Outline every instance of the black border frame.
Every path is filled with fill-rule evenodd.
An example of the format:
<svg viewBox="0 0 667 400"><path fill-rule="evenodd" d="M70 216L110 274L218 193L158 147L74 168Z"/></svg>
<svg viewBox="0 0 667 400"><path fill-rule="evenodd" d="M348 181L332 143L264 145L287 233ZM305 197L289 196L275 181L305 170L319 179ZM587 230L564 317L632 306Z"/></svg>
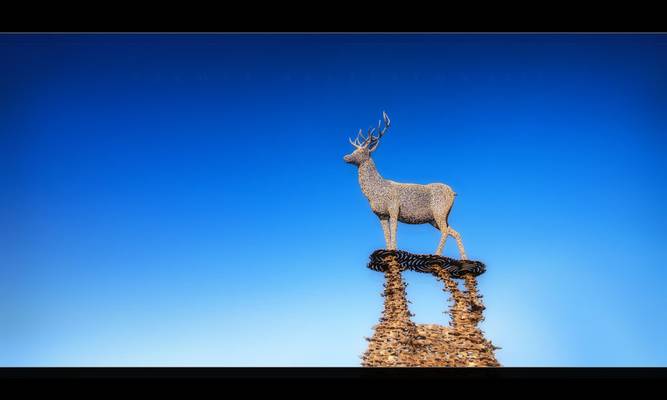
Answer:
<svg viewBox="0 0 667 400"><path fill-rule="evenodd" d="M635 368L617 367L595 367L589 368L567 367L510 367L488 368L368 368L328 367L324 368L290 367L136 367L1 367L0 372L0 379L114 379L140 378L145 379L236 379L277 378L282 379L301 378L387 379L406 378L447 379L617 379L667 379L667 367L639 367Z"/></svg>

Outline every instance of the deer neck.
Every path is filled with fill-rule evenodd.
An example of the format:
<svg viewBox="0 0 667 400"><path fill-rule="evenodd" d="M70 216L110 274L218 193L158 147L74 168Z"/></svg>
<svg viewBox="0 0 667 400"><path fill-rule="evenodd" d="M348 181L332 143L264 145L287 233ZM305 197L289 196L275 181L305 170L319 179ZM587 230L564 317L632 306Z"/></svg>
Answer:
<svg viewBox="0 0 667 400"><path fill-rule="evenodd" d="M358 170L359 176L359 183L362 191L366 198L370 200L381 191L378 190L384 185L384 180L377 170L373 160L369 159L359 166Z"/></svg>

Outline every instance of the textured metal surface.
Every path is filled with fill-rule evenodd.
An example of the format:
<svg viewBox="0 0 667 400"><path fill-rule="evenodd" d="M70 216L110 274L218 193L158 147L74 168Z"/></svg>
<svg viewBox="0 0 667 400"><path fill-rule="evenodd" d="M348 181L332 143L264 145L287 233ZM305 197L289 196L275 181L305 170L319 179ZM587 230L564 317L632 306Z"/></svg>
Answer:
<svg viewBox="0 0 667 400"><path fill-rule="evenodd" d="M390 126L390 121L387 115L383 113L385 127L381 129L380 121L377 128L379 135L374 135L375 128L369 130L366 137L360 132L354 141L349 140L355 148L353 152L344 156L344 161L353 165L357 166L359 183L363 194L367 199L373 213L379 218L384 234L387 249L397 249L397 226L398 222L410 224L430 224L440 231L440 240L435 251L436 256L442 254L448 236L452 236L456 241L461 260L467 259L461 236L447 221L454 202L456 194L452 188L442 183L418 184L397 182L383 178L378 171L372 158L372 154L379 144L382 137Z"/></svg>
<svg viewBox="0 0 667 400"><path fill-rule="evenodd" d="M477 276L485 272L486 268L482 262L469 260L458 260L447 257L429 254L415 254L401 250L390 250L380 249L373 252L370 256L370 260L367 266L374 271L386 272L386 264L384 260L387 256L394 256L401 267L401 271L410 270L425 273L435 273L433 266L438 266L450 273L452 277L461 278L467 274Z"/></svg>

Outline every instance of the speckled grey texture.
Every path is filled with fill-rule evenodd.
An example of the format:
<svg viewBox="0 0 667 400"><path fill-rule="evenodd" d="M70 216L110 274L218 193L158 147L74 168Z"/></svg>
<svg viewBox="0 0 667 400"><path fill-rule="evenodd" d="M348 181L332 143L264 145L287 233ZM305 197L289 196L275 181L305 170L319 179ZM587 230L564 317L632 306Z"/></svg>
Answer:
<svg viewBox="0 0 667 400"><path fill-rule="evenodd" d="M354 152L345 156L343 161L357 166L360 187L363 193L368 200L372 210L380 220L384 233L387 249L396 249L396 233L398 221L410 224L422 224L429 223L441 231L441 237L435 255L441 255L448 235L452 236L456 240L461 260L467 259L460 234L449 226L448 219L456 194L449 186L441 183L434 183L423 185L418 184L400 183L385 179L379 174L371 157L372 152L376 150L382 137L391 125L387 114L383 112L384 126L381 130L381 122L364 136L360 130L356 139L350 142L355 148Z"/></svg>

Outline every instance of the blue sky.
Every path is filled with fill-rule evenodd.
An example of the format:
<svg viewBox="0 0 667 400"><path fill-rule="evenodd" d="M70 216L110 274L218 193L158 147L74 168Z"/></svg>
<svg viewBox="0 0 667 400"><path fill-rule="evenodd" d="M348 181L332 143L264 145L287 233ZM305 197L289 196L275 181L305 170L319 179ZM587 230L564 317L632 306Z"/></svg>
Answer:
<svg viewBox="0 0 667 400"><path fill-rule="evenodd" d="M393 123L374 156L379 172L387 179L417 183L444 182L459 193L449 221L462 235L469 257L486 262L488 271L478 280L487 306L483 330L498 347L499 362L508 366L667 366L665 271L667 110L667 35L132 35L0 35L0 221L0 364L7 366L153 366L356 366L381 312L383 277L365 267L370 252L385 245L381 228L358 187L355 168L341 161L352 148L346 139L375 123L386 109ZM446 296L433 278L407 271L408 291L415 322L445 323ZM439 236L432 226L398 225L398 247L415 252L434 252ZM444 254L456 256L456 245L449 239Z"/></svg>

